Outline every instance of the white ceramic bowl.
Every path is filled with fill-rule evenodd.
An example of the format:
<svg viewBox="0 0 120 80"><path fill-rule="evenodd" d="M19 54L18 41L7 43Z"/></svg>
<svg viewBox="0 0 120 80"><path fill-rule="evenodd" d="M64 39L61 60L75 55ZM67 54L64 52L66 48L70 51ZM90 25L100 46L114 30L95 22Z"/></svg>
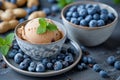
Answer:
<svg viewBox="0 0 120 80"><path fill-rule="evenodd" d="M22 23L21 23L18 25L17 26L15 29L15 37L17 41L18 44L24 53L28 55L32 58L36 60L40 60L42 58L54 56L58 54L58 52L61 48L66 38L66 30L62 24L56 21L53 21L57 26L60 31L62 31L63 36L60 40L53 42L46 44L48 43L44 44L33 44L27 41L23 40L22 39L18 37L17 32L18 28L19 28L27 23L27 22L30 20L26 21Z"/></svg>
<svg viewBox="0 0 120 80"><path fill-rule="evenodd" d="M118 15L115 9L114 9L108 5L101 3L97 2L85 1L80 1L78 2L77 2L70 4L63 8L61 14L63 22L67 30L68 34L68 36L71 36L69 37L75 40L75 41L81 44L88 46L96 46L102 43L108 39L111 35L118 21ZM65 19L65 14L68 9L69 8L74 5L79 5L81 4L98 4L101 8L105 8L106 9L110 12L114 13L115 17L116 16L115 20L111 23L104 26L91 28L89 27L79 26L81 25L76 25L70 22Z"/></svg>

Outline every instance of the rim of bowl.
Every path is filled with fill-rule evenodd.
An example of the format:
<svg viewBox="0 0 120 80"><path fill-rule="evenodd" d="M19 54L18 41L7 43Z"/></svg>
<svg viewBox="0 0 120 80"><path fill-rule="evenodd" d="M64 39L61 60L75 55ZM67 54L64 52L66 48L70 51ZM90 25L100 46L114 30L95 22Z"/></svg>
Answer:
<svg viewBox="0 0 120 80"><path fill-rule="evenodd" d="M106 4L100 2L86 1L79 1L72 3L64 7L61 12L62 19L63 19L69 24L73 26L71 27L73 27L86 30L93 30L100 29L108 27L110 27L110 25L115 24L113 23L117 22L118 18L118 14L116 10L110 6ZM98 27L91 27L85 26L77 25L73 23L68 21L67 19L66 21L65 15L65 11L69 9L67 8L69 8L74 5L84 4L88 4L86 3L93 4L99 4L97 5L101 4L106 6L112 9L115 14L116 18L114 19L115 20L110 23L106 25Z"/></svg>
<svg viewBox="0 0 120 80"><path fill-rule="evenodd" d="M25 24L31 20L25 20L25 21L21 23L16 26L14 31L15 35L15 37L16 37L23 42L28 43L26 44L38 45L38 46L41 45L49 45L57 43L61 41L62 40L66 39L67 32L65 28L64 29L64 25L57 21L52 20L52 21L60 24L61 25L62 25L61 29L62 27L62 31L61 31L63 36L62 37L62 38L54 42L48 43L35 44L28 41L22 39L18 37L17 32L18 28L19 28L23 25L27 25ZM45 18L48 19L49 19L49 18ZM52 19L50 19L50 20L51 20ZM58 28L59 28L59 27L58 26Z"/></svg>

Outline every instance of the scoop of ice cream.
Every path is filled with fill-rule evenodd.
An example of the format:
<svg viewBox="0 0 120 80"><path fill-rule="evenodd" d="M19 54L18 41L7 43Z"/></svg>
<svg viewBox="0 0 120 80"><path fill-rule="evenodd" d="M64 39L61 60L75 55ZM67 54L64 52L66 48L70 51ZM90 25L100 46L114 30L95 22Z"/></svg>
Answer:
<svg viewBox="0 0 120 80"><path fill-rule="evenodd" d="M41 34L37 34L37 29L40 24L39 22L39 18L35 18L37 19L34 19L30 21L25 25L24 29L21 29L22 31L21 30L22 34L22 38L34 44L49 43L56 41L60 39L61 39L62 35L60 31L58 30L52 31L48 31L48 29L45 33ZM48 22L53 23L51 20L47 20Z"/></svg>

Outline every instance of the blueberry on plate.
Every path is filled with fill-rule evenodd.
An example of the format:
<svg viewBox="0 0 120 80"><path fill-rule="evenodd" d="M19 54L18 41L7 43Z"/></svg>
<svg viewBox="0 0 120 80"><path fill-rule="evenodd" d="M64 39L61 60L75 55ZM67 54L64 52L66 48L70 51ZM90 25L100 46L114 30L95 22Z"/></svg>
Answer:
<svg viewBox="0 0 120 80"><path fill-rule="evenodd" d="M99 64L95 64L94 66L93 64L93 69L96 73L97 72L101 71L101 68Z"/></svg>
<svg viewBox="0 0 120 80"><path fill-rule="evenodd" d="M105 24L104 19L103 21L102 19L97 21L97 25L98 27L106 25Z"/></svg>
<svg viewBox="0 0 120 80"><path fill-rule="evenodd" d="M100 19L100 15L96 13L96 14L93 15L93 19L95 20L99 20Z"/></svg>
<svg viewBox="0 0 120 80"><path fill-rule="evenodd" d="M78 70L82 71L83 69L83 65L82 67L79 63L77 66L77 67Z"/></svg>
<svg viewBox="0 0 120 80"><path fill-rule="evenodd" d="M49 14L50 16L51 12L49 8L43 8L43 12L45 12L48 16Z"/></svg>
<svg viewBox="0 0 120 80"><path fill-rule="evenodd" d="M9 59L10 58L15 58L13 57L17 54L17 50L16 49L12 49L8 54Z"/></svg>
<svg viewBox="0 0 120 80"><path fill-rule="evenodd" d="M77 12L72 12L72 17L78 18L79 17L79 13Z"/></svg>
<svg viewBox="0 0 120 80"><path fill-rule="evenodd" d="M26 70L27 69L29 65L24 62L22 62L19 64L19 68L23 70Z"/></svg>
<svg viewBox="0 0 120 80"><path fill-rule="evenodd" d="M96 62L94 58L90 57L88 57L88 63L91 64L95 64Z"/></svg>
<svg viewBox="0 0 120 80"><path fill-rule="evenodd" d="M113 56L109 56L107 59L107 63L111 65L115 65L114 64L116 60L117 59Z"/></svg>
<svg viewBox="0 0 120 80"><path fill-rule="evenodd" d="M68 54L69 53L70 53L74 54L74 49L70 47L67 49Z"/></svg>
<svg viewBox="0 0 120 80"><path fill-rule="evenodd" d="M66 56L64 60L70 63L74 62L74 59L72 55L67 55L69 56Z"/></svg>
<svg viewBox="0 0 120 80"><path fill-rule="evenodd" d="M30 64L30 66L37 66L37 63L32 61Z"/></svg>
<svg viewBox="0 0 120 80"><path fill-rule="evenodd" d="M114 68L117 68L115 69L120 70L120 61L116 61L114 64Z"/></svg>
<svg viewBox="0 0 120 80"><path fill-rule="evenodd" d="M89 23L89 27L97 27L97 21L95 20L91 20Z"/></svg>
<svg viewBox="0 0 120 80"><path fill-rule="evenodd" d="M80 25L83 26L87 26L88 24L88 22L84 19L83 18L80 22Z"/></svg>
<svg viewBox="0 0 120 80"><path fill-rule="evenodd" d="M23 61L23 59L24 59L22 54L21 53L17 53L14 58L15 63L19 64L19 63Z"/></svg>
<svg viewBox="0 0 120 80"><path fill-rule="evenodd" d="M53 67L54 67L54 70L61 70L63 67L62 63L60 61L56 61Z"/></svg>
<svg viewBox="0 0 120 80"><path fill-rule="evenodd" d="M108 14L108 10L106 9L101 9L101 14Z"/></svg>
<svg viewBox="0 0 120 80"><path fill-rule="evenodd" d="M99 75L104 78L107 78L108 77L108 73L106 71L102 70L99 72Z"/></svg>
<svg viewBox="0 0 120 80"><path fill-rule="evenodd" d="M69 65L70 64L66 61L62 61L63 67L68 67Z"/></svg>
<svg viewBox="0 0 120 80"><path fill-rule="evenodd" d="M43 58L41 62L42 62L42 63L46 68L47 63L49 62L48 58Z"/></svg>
<svg viewBox="0 0 120 80"><path fill-rule="evenodd" d="M53 69L53 63L49 62L47 64L47 68L49 69Z"/></svg>
<svg viewBox="0 0 120 80"><path fill-rule="evenodd" d="M88 22L92 20L93 19L92 15L87 15L85 18L86 21Z"/></svg>
<svg viewBox="0 0 120 80"><path fill-rule="evenodd" d="M73 16L70 21L71 22L77 25L79 24L79 20L78 22L77 18L73 18Z"/></svg>
<svg viewBox="0 0 120 80"><path fill-rule="evenodd" d="M28 55L24 54L23 57L24 59L29 58L30 58Z"/></svg>
<svg viewBox="0 0 120 80"><path fill-rule="evenodd" d="M112 22L115 18L115 15L112 13L108 13L108 18L112 20Z"/></svg>
<svg viewBox="0 0 120 80"><path fill-rule="evenodd" d="M79 15L83 17L84 17L88 14L86 9L82 9L79 11Z"/></svg>
<svg viewBox="0 0 120 80"><path fill-rule="evenodd" d="M87 65L85 63L81 63L81 66L83 66L83 69L87 69Z"/></svg>
<svg viewBox="0 0 120 80"><path fill-rule="evenodd" d="M31 59L29 58L27 58L22 61L29 65L31 63Z"/></svg>
<svg viewBox="0 0 120 80"><path fill-rule="evenodd" d="M36 69L37 72L44 72L45 71L45 67L42 63L38 63Z"/></svg>
<svg viewBox="0 0 120 80"><path fill-rule="evenodd" d="M35 72L37 64L35 62L31 62L29 68L28 66L28 71L33 72Z"/></svg>

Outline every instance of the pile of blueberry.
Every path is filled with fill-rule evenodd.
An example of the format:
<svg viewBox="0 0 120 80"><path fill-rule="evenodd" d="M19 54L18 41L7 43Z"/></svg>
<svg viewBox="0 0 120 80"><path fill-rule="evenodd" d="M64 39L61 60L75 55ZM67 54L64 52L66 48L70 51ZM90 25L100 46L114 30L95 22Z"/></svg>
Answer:
<svg viewBox="0 0 120 80"><path fill-rule="evenodd" d="M80 5L74 5L69 8L68 9L66 13L65 14L66 21L67 19L68 21L73 23L77 25L85 26L90 27L98 27L106 25L114 21L116 17L115 16L115 15L107 10L108 9L102 8L104 9L100 8L100 6L96 4L92 5L94 4L84 4Z"/></svg>
<svg viewBox="0 0 120 80"><path fill-rule="evenodd" d="M10 51L9 50L8 57L15 60L13 61L18 64L20 69L25 70L27 70L31 72L44 72L48 70L56 70L54 71L60 70L67 67L73 63L75 59L74 58L74 53L75 55L73 48L70 47L66 49L67 48L63 47L62 48L60 52L60 54L59 54L54 58L44 58L39 61L32 60L29 56L23 53L23 52L19 47L16 41L14 41Z"/></svg>

